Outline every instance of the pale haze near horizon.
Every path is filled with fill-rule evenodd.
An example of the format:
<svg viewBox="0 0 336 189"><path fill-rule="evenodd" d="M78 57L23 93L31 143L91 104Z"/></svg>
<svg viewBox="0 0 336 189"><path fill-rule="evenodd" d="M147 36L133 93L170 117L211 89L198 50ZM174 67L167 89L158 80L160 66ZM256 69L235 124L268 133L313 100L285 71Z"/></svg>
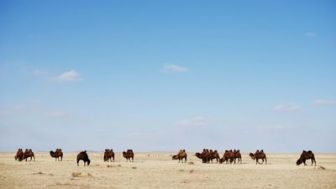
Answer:
<svg viewBox="0 0 336 189"><path fill-rule="evenodd" d="M204 148L212 148L220 151L236 148L246 152L261 148L268 152L298 152L309 149L318 152L336 152L336 22L336 1L250 1L98 1L0 1L0 151L14 151L18 148L31 148L37 151L48 151L60 147L65 151L93 150L97 152L109 147L119 151L131 148L137 151L175 151L182 148L192 151L199 151Z"/></svg>

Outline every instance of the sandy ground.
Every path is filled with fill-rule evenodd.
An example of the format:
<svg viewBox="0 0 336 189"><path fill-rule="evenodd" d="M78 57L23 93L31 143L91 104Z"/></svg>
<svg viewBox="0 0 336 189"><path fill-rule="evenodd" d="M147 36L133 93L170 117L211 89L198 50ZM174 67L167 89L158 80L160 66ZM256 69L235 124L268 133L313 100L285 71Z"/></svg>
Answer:
<svg viewBox="0 0 336 189"><path fill-rule="evenodd" d="M14 153L0 153L0 189L18 188L22 189L27 188L31 189L48 188L52 189L59 188L79 188L83 189L96 188L203 188L311 188L336 188L336 154L315 154L317 161L317 166L303 166L296 166L295 162L299 155L297 154L268 154L268 165L258 165L245 154L243 154L243 163L238 165L222 164L202 164L201 161L190 153L188 161L193 163L180 164L176 161L171 160L170 153L135 153L135 161L132 163L127 162L122 158L120 153L116 153L116 162L103 162L103 152L99 153L88 152L91 160L91 165L84 167L82 163L78 167L75 162L76 157L76 153L65 153L63 161L57 162L50 157L48 153L35 153L36 161L29 162L19 162L14 160Z"/></svg>

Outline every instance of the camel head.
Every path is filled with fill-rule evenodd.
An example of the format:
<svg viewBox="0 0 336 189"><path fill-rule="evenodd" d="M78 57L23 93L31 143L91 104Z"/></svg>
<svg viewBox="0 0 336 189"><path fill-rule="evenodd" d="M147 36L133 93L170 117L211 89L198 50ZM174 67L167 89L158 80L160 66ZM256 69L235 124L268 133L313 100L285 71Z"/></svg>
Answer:
<svg viewBox="0 0 336 189"><path fill-rule="evenodd" d="M254 160L255 159L255 155L252 153L250 153L249 156Z"/></svg>
<svg viewBox="0 0 336 189"><path fill-rule="evenodd" d="M199 158L201 158L201 153L197 153L199 152L195 153L195 156Z"/></svg>
<svg viewBox="0 0 336 189"><path fill-rule="evenodd" d="M296 161L296 165L300 165L302 162L301 158Z"/></svg>

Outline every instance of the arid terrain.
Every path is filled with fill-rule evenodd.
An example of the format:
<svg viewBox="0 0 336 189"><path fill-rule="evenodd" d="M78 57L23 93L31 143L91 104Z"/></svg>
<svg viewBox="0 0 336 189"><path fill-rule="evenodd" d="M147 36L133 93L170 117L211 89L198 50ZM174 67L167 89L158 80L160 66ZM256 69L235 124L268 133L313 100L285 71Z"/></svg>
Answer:
<svg viewBox="0 0 336 189"><path fill-rule="evenodd" d="M296 166L295 163L300 154L268 154L268 165L256 165L254 161L245 153L243 154L243 163L234 165L226 164L202 164L202 162L189 152L188 163L180 164L176 161L171 160L170 153L135 153L135 161L132 163L127 162L122 158L121 153L116 153L116 162L103 162L103 152L99 153L95 152L88 152L91 162L90 166L83 166L83 161L78 167L75 161L76 157L76 153L65 153L63 161L56 161L47 153L35 153L36 161L20 162L14 160L15 153L0 153L0 188L5 189L18 188L22 189L27 188L31 189L48 188L52 189L57 188L79 188L83 189L96 188L201 188L303 188L336 188L336 154L315 154L317 162L317 166L310 166L310 161L308 161L308 166Z"/></svg>

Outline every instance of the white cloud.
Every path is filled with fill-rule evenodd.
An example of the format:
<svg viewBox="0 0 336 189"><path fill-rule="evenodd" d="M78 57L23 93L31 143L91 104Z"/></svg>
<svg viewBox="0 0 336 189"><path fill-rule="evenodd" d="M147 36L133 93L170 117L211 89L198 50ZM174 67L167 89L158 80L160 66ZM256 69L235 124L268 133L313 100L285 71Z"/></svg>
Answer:
<svg viewBox="0 0 336 189"><path fill-rule="evenodd" d="M336 105L336 100L326 99L318 99L313 102L313 103L317 105Z"/></svg>
<svg viewBox="0 0 336 189"><path fill-rule="evenodd" d="M82 80L79 73L74 70L70 70L68 71L67 71L63 73L56 77L56 80L62 82L71 82L78 81Z"/></svg>
<svg viewBox="0 0 336 189"><path fill-rule="evenodd" d="M300 111L302 108L298 105L290 103L288 104L282 104L274 106L272 110L276 112L293 112Z"/></svg>
<svg viewBox="0 0 336 189"><path fill-rule="evenodd" d="M312 38L317 36L317 33L313 32L307 32L306 31L305 36L308 37Z"/></svg>
<svg viewBox="0 0 336 189"><path fill-rule="evenodd" d="M164 64L163 71L163 72L168 73L180 73L189 71L189 69L188 68L173 64L166 64L165 66Z"/></svg>
<svg viewBox="0 0 336 189"><path fill-rule="evenodd" d="M69 114L65 112L61 111L51 111L53 112L49 112L48 115L47 113L48 117L53 118L64 118L69 116Z"/></svg>
<svg viewBox="0 0 336 189"><path fill-rule="evenodd" d="M190 127L196 127L205 126L209 125L209 121L206 117L200 116L195 116L197 117L194 117L187 119L182 120L176 124L179 126Z"/></svg>

